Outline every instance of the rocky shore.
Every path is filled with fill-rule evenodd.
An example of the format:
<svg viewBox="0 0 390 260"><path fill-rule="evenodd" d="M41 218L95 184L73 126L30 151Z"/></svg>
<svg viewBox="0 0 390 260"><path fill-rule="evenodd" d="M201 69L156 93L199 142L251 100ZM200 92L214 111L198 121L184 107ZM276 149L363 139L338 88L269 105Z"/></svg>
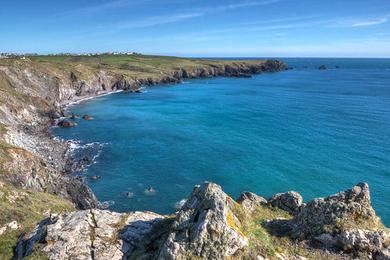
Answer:
<svg viewBox="0 0 390 260"><path fill-rule="evenodd" d="M155 66L147 73L139 74L138 71L146 71L145 67L136 67L125 64L115 65L102 64L80 59L61 62L39 62L26 59L4 59L0 64L0 82L1 86L0 99L0 123L3 130L0 134L0 139L4 144L4 162L1 166L2 175L1 179L19 188L48 192L70 200L80 209L96 208L99 204L94 194L80 179L69 177L69 172L75 160L68 157L71 144L60 140L53 139L50 133L50 127L57 123L59 119L69 117L66 112L67 105L86 99L119 91L127 91L138 92L142 86L151 86L159 84L179 83L184 79L222 76L229 77L243 77L264 72L274 72L286 69L286 65L278 60L255 61L241 61L223 62L204 60L191 60L166 58L166 62L173 67L168 68ZM162 57L156 58L151 57L151 62L160 61ZM184 67L179 67L182 62Z"/></svg>
<svg viewBox="0 0 390 260"><path fill-rule="evenodd" d="M44 255L50 259L200 259L367 259L390 259L390 230L383 226L371 206L369 189L367 183L360 183L350 189L328 197L315 199L307 203L302 203L302 196L295 192L289 192L277 194L268 200L250 192L244 192L236 201L223 192L220 186L207 182L194 188L185 203L176 214L168 216L147 212L116 213L97 209L76 211L64 214L54 214L41 221L31 233L20 239L15 253L18 259L30 255Z"/></svg>
<svg viewBox="0 0 390 260"><path fill-rule="evenodd" d="M99 203L92 191L80 179L69 176L73 162L69 156L71 143L55 139L50 133L50 128L64 118L71 120L72 115L67 115L66 106L74 102L118 91L139 91L141 87L167 83L179 83L183 79L221 76L234 77L247 77L252 74L286 70L286 65L277 60L259 61L214 61L140 56L134 61L108 63L102 58L71 58L61 61L7 59L0 61L0 258L29 259L310 259L390 259L390 232L383 225L371 206L368 184L361 183L343 192L304 203L301 195L293 191L276 194L268 199L246 191L235 201L225 193L218 184L206 183L195 187L178 212L169 216L148 212L118 213L99 209ZM85 121L94 119L86 114Z"/></svg>

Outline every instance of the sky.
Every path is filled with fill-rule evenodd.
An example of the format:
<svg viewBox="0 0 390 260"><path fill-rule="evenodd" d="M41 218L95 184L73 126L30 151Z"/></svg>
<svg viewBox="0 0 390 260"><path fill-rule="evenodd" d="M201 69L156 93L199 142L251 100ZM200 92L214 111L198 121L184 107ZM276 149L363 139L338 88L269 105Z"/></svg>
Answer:
<svg viewBox="0 0 390 260"><path fill-rule="evenodd" d="M78 53L116 51L133 51L148 54L155 54L200 57L390 57L390 0L223 0L96 0L69 0L65 1L39 0L30 1L3 0L0 9L0 52L13 52L22 53L33 52L45 54L65 52Z"/></svg>

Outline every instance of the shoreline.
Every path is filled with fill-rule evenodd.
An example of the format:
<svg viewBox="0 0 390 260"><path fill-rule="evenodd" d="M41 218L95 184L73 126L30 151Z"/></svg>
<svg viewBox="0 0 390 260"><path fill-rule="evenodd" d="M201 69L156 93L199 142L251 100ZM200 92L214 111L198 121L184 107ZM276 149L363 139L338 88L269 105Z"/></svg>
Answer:
<svg viewBox="0 0 390 260"><path fill-rule="evenodd" d="M166 58L166 63L173 67L167 71L153 72L153 76L127 77L123 74L117 74L114 68L96 70L85 65L70 63L71 70L60 69L58 76L51 69L54 64L48 63L39 63L37 69L34 61L7 60L5 66L0 63L0 73L6 73L6 75L13 84L20 82L29 82L33 86L40 83L39 87L44 91L36 97L46 101L44 106L39 105L36 109L31 110L32 103L29 108L34 127L26 127L27 131L20 127L26 124L22 119L18 125L10 129L6 135L11 137L6 140L10 143L39 156L36 160L43 160L45 165L50 165L50 169L43 168L45 178L37 180L30 170L24 172L24 182L20 182L20 172L12 172L11 183L17 187L29 188L33 190L49 190L51 194L56 194L69 199L81 209L92 208L96 207L99 203L91 189L82 180L72 177L72 169L75 164L80 164L84 158L69 158L71 145L67 142L56 139L51 129L57 124L58 120L66 120L69 107L91 99L124 91L138 92L144 87L180 83L187 79L191 79L219 77L249 77L249 75L260 74L266 72L277 72L287 70L287 66L283 62L275 60L230 61L180 60ZM38 73L30 73L29 68L43 70L46 76L42 80ZM180 62L186 64L190 63L193 67L188 68L180 67ZM54 92L49 90L50 86L58 89ZM27 73L20 72L20 67ZM17 87L23 88L25 83ZM123 73L133 73L131 71ZM14 73L13 69L17 69Z"/></svg>
<svg viewBox="0 0 390 260"><path fill-rule="evenodd" d="M98 94L94 96L86 97L81 98L77 100L72 100L68 103L65 103L61 104L61 105L65 111L69 106L75 105L83 102L86 101L101 97L113 94L124 92L124 90L115 90L113 91L108 91L104 93Z"/></svg>

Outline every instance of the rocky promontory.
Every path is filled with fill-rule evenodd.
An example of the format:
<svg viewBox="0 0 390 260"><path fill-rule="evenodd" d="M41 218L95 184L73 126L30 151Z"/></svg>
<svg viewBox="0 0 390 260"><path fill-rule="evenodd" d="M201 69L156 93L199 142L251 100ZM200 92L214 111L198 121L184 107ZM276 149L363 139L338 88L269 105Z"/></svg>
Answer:
<svg viewBox="0 0 390 260"><path fill-rule="evenodd" d="M66 55L19 57L7 57L0 60L0 217L0 258L11 258L19 236L31 231L37 221L50 214L67 212L75 208L84 210L102 208L92 191L83 181L83 176L74 177L70 174L76 168L83 168L92 161L92 158L78 158L73 156L72 149L74 143L57 139L52 136L51 131L52 126L65 127L78 127L74 120L76 116L67 114L67 106L75 102L119 91L141 92L142 87L159 84L178 83L186 79L222 76L229 77L248 77L254 74L286 70L286 64L277 60L215 60L139 55L116 55L72 56ZM83 115L84 120L93 120L91 115Z"/></svg>
<svg viewBox="0 0 390 260"><path fill-rule="evenodd" d="M149 212L116 213L97 209L76 211L59 215L54 214L38 223L34 231L20 239L16 251L16 257L20 258L30 255L43 255L51 259L210 259L376 259L389 259L390 243L390 230L383 226L371 206L369 189L367 183L360 183L350 189L328 197L315 199L307 203L303 203L299 194L295 192L279 194L267 200L255 194L246 192L236 201L223 192L220 186L207 182L199 186L196 186L180 210L173 215L164 216Z"/></svg>
<svg viewBox="0 0 390 260"><path fill-rule="evenodd" d="M273 72L285 70L287 66L282 62L277 60L253 61L218 61L169 57L135 55L131 56L62 57L64 59L59 62L60 57L38 56L22 59L14 58L0 59L0 161L1 179L18 188L27 189L54 194L70 200L80 209L95 208L99 203L89 188L79 179L68 177L74 160L69 160L70 143L55 139L50 135L50 126L57 125L63 127L76 127L77 125L72 119L73 115L67 115L66 106L74 102L117 91L129 91L136 92L143 86L150 86L158 84L178 83L185 79L222 76L229 77L241 77L264 72ZM91 115L83 115L84 120L93 120Z"/></svg>

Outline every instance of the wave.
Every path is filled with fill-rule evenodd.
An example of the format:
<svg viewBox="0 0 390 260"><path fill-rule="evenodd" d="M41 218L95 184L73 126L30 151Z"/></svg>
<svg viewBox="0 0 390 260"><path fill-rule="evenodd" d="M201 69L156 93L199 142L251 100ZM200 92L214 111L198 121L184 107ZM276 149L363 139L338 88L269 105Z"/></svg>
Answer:
<svg viewBox="0 0 390 260"><path fill-rule="evenodd" d="M88 167L98 162L98 159L101 154L104 147L110 143L101 143L97 142L87 143L84 144L79 141L75 140L68 140L69 148L67 155L70 161L70 169L73 175L79 175L84 174Z"/></svg>

